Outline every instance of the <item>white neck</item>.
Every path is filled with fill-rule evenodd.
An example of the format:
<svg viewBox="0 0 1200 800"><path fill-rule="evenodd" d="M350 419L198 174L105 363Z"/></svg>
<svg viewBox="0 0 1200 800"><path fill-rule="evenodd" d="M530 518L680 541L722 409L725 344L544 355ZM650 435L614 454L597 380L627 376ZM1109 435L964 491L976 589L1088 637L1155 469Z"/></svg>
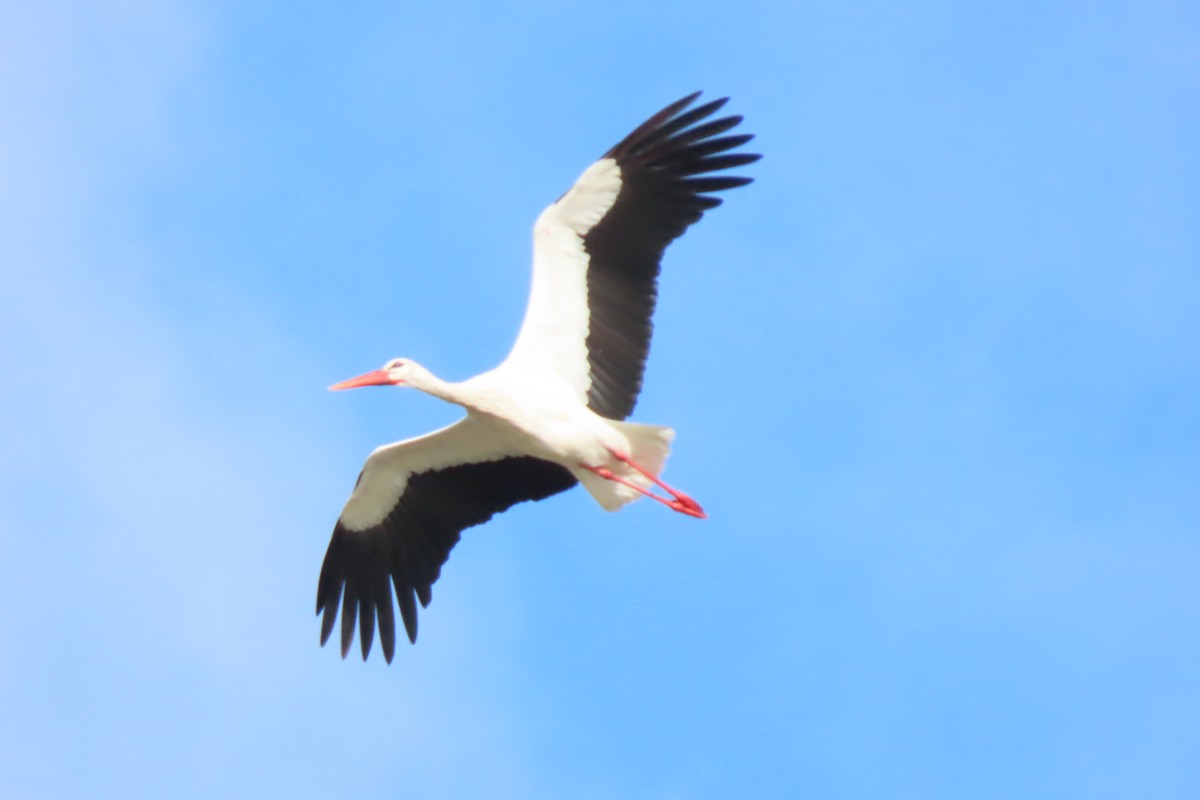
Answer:
<svg viewBox="0 0 1200 800"><path fill-rule="evenodd" d="M445 381L439 378L421 365L412 364L411 374L407 382L409 386L444 401L467 407L471 406L470 392L465 390L464 384Z"/></svg>

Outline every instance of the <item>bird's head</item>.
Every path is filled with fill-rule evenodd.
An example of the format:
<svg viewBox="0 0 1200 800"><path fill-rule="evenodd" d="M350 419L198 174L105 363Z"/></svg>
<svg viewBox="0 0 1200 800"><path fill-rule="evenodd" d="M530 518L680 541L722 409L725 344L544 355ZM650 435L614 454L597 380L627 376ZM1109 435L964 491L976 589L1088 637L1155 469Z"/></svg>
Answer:
<svg viewBox="0 0 1200 800"><path fill-rule="evenodd" d="M370 386L403 385L411 382L421 369L415 362L407 359L394 358L387 362L380 368L335 384L329 387L330 390L340 390Z"/></svg>

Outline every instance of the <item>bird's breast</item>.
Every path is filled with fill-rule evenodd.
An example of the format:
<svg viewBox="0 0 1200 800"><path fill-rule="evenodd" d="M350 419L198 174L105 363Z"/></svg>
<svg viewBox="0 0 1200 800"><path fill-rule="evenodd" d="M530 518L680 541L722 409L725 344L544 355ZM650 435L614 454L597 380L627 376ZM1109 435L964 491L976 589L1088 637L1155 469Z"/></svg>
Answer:
<svg viewBox="0 0 1200 800"><path fill-rule="evenodd" d="M585 407L577 403L563 403L547 395L532 394L511 397L470 410L471 414L485 424L515 452L545 459L573 467L581 463L598 463L606 457L603 422Z"/></svg>

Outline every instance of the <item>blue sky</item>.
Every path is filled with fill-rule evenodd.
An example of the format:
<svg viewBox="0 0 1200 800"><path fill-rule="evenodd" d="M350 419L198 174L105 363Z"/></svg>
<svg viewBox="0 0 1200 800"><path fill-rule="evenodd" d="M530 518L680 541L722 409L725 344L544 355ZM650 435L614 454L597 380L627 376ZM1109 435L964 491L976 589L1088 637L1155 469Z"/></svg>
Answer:
<svg viewBox="0 0 1200 800"><path fill-rule="evenodd" d="M1200 791L1200 263L1200 13L1187 3L746 3L367 4L7 3L0 38L0 339L0 511L0 794L13 798L305 797L696 798L757 797L1192 798ZM532 219L596 157L651 112L694 89L731 96L765 159L746 171L758 178L668 251L646 391L634 418L678 429L668 476L711 513L703 524L647 503L605 515L580 491L515 510L466 535L438 582L416 646L363 664L317 646L316 577L332 525L368 451L454 419L457 411L411 392L326 393L325 386L402 354L456 380L490 367L508 351L525 304Z"/></svg>

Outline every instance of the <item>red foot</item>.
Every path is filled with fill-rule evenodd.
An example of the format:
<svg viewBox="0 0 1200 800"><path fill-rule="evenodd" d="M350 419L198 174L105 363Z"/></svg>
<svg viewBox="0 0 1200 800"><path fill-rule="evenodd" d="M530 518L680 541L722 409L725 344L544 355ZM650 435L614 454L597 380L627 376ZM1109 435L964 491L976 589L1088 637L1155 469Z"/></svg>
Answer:
<svg viewBox="0 0 1200 800"><path fill-rule="evenodd" d="M670 507L679 512L701 519L707 519L707 515L696 501L689 496L677 491L674 502L668 503Z"/></svg>

